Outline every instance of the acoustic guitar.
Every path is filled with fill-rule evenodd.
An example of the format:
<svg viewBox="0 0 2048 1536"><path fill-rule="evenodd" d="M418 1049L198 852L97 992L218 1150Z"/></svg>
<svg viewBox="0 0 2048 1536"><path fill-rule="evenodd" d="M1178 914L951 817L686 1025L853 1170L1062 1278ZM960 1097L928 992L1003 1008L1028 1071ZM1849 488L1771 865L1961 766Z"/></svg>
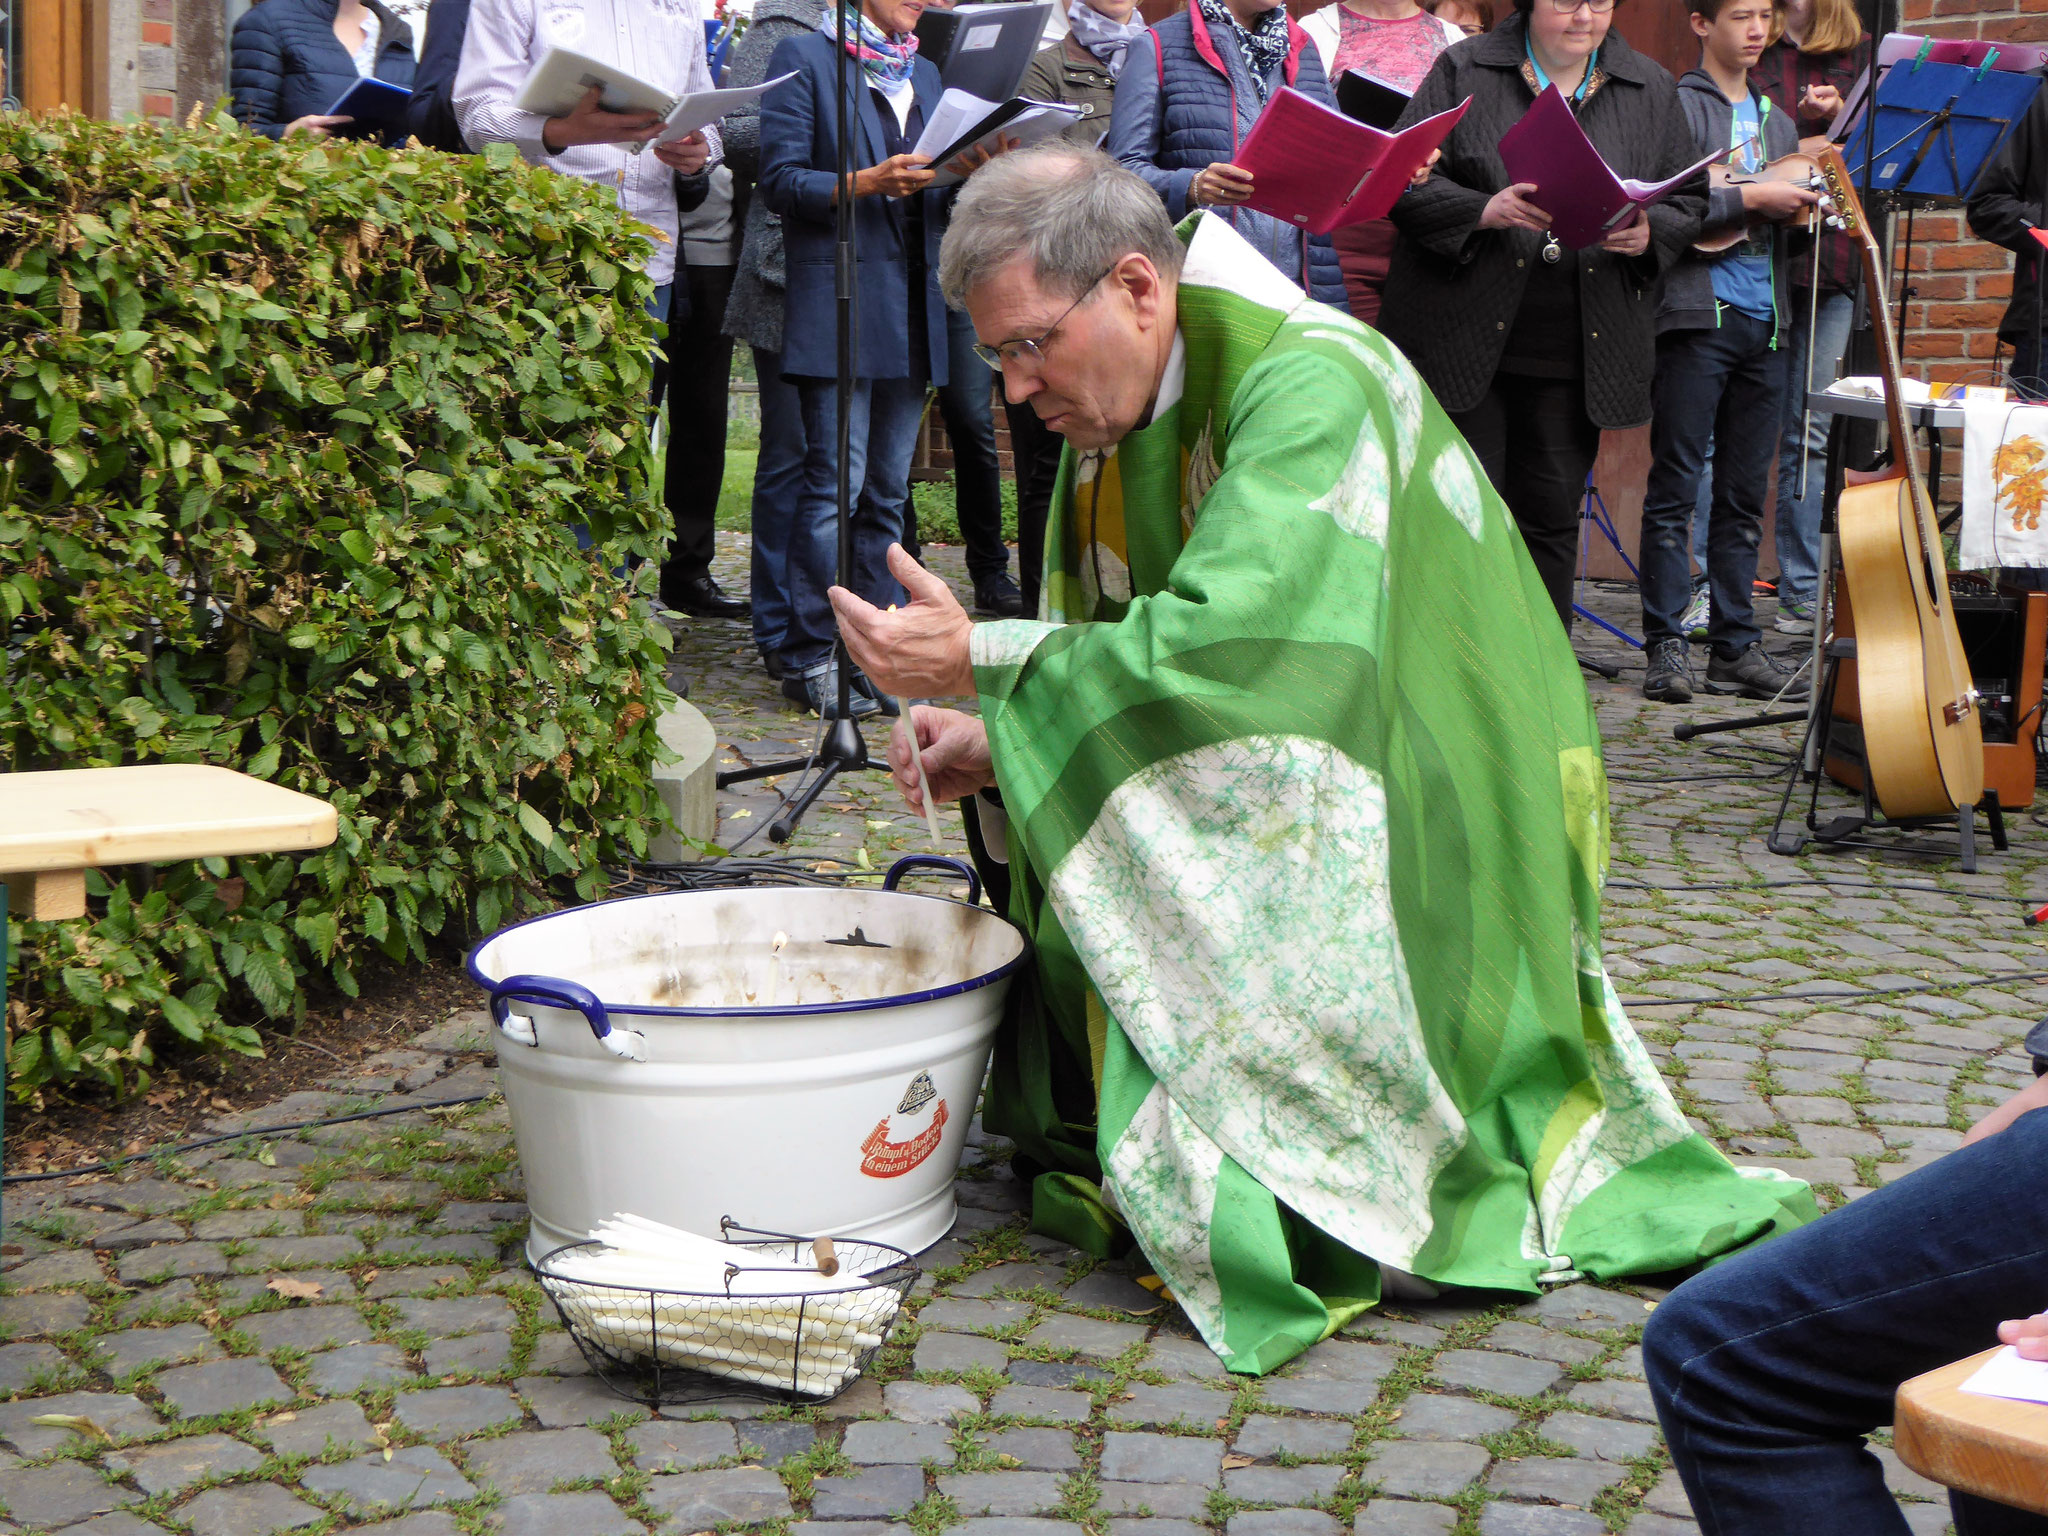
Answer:
<svg viewBox="0 0 2048 1536"><path fill-rule="evenodd" d="M1853 177L1832 144L1817 156L1825 192L1839 226L1857 245L1885 385L1893 475L1843 489L1837 508L1837 542L1854 629L1864 760L1875 798L1890 819L1947 815L1982 798L1984 755L1976 692L1952 608L1943 548L1902 399L1898 348L1885 295L1889 292L1880 247L1854 191Z"/></svg>

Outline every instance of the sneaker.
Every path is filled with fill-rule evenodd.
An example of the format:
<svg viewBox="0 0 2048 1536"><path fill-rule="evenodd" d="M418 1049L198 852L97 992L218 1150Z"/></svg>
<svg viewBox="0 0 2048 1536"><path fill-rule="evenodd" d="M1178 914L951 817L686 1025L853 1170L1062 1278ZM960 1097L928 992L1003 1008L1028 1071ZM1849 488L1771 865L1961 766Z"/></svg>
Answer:
<svg viewBox="0 0 2048 1536"><path fill-rule="evenodd" d="M780 683L782 695L791 702L815 711L823 719L833 719L838 717L838 687L834 667L830 662L801 674L787 674ZM880 706L872 696L861 689L857 682L849 691L849 715L857 720L879 713Z"/></svg>
<svg viewBox="0 0 2048 1536"><path fill-rule="evenodd" d="M874 682L860 669L856 668L852 676L852 684L856 693L873 701L884 716L896 717L901 713L896 697L882 692Z"/></svg>
<svg viewBox="0 0 2048 1536"><path fill-rule="evenodd" d="M1734 657L1725 659L1717 652L1710 658L1705 683L1707 691L1718 694L1739 694L1753 699L1801 702L1809 696L1808 680L1795 669L1788 668L1765 650L1760 642L1753 642Z"/></svg>
<svg viewBox="0 0 2048 1536"><path fill-rule="evenodd" d="M1815 618L1815 609L1811 603L1803 603L1790 599L1781 599L1773 626L1780 633L1807 635L1811 634Z"/></svg>
<svg viewBox="0 0 2048 1536"><path fill-rule="evenodd" d="M1688 648L1686 642L1676 639L1653 641L1648 648L1643 694L1646 699L1678 703L1689 702L1693 696L1690 677Z"/></svg>
<svg viewBox="0 0 2048 1536"><path fill-rule="evenodd" d="M1018 617L1022 611L1021 593L1005 570L974 584L974 608L976 612L1001 617Z"/></svg>
<svg viewBox="0 0 2048 1536"><path fill-rule="evenodd" d="M1704 582L1694 586L1692 597L1680 620L1679 629L1688 639L1701 640L1707 639L1711 614L1711 603L1710 590Z"/></svg>

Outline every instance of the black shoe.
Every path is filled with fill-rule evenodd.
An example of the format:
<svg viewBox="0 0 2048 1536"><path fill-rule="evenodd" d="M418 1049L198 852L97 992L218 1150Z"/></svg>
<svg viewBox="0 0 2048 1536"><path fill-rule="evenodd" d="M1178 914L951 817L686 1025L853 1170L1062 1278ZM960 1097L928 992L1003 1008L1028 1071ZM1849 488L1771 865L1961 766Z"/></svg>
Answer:
<svg viewBox="0 0 2048 1536"><path fill-rule="evenodd" d="M779 652L764 651L760 653L763 667L770 679L779 682L785 678L788 669Z"/></svg>
<svg viewBox="0 0 2048 1536"><path fill-rule="evenodd" d="M1022 599L1018 588L1005 571L976 582L974 590L974 611L1001 617L1016 617L1022 613Z"/></svg>
<svg viewBox="0 0 2048 1536"><path fill-rule="evenodd" d="M1643 694L1646 699L1678 703L1691 701L1693 695L1690 676L1688 647L1685 641L1676 638L1652 642L1648 648Z"/></svg>
<svg viewBox="0 0 2048 1536"><path fill-rule="evenodd" d="M1802 702L1809 696L1808 681L1794 669L1787 668L1765 650L1760 642L1753 642L1732 658L1724 658L1717 652L1710 658L1705 683L1707 691L1718 694L1737 694L1754 699Z"/></svg>
<svg viewBox="0 0 2048 1536"><path fill-rule="evenodd" d="M714 578L707 574L675 581L662 581L659 594L662 603L669 608L697 618L742 619L752 617L751 604L746 600L729 595Z"/></svg>
<svg viewBox="0 0 2048 1536"><path fill-rule="evenodd" d="M815 711L824 719L838 719L838 686L834 670L829 664L810 673L785 675L780 684L782 695L792 702ZM857 720L878 713L880 706L873 697L854 686L849 691L849 716Z"/></svg>

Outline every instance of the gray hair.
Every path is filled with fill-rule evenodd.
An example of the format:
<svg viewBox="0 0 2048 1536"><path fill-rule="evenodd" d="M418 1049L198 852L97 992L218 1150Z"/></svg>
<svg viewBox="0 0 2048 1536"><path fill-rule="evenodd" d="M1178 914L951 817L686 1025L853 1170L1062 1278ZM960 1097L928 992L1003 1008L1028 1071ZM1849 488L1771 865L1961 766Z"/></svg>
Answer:
<svg viewBox="0 0 2048 1536"><path fill-rule="evenodd" d="M1001 155L973 173L959 194L940 251L940 282L948 305L964 310L967 293L1021 256L1030 258L1037 282L1050 294L1076 299L1127 254L1142 254L1168 279L1178 278L1184 252L1158 193L1142 179L1096 149L1056 140Z"/></svg>

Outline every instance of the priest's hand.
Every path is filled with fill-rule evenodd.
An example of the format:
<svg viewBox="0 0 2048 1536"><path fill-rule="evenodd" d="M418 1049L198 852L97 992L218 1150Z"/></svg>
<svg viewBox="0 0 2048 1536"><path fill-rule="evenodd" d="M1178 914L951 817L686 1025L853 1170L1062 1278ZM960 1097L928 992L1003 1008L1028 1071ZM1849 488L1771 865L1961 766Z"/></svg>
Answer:
<svg viewBox="0 0 2048 1536"><path fill-rule="evenodd" d="M915 729L927 780L934 800L941 803L962 799L996 783L985 725L977 718L955 710L921 705L910 708L904 728L890 732L888 753L890 771L910 807L921 815L925 809L919 792L917 771L904 730Z"/></svg>
<svg viewBox="0 0 2048 1536"><path fill-rule="evenodd" d="M882 692L902 697L941 697L971 694L974 687L968 640L973 623L944 581L921 566L897 543L888 549L889 568L910 594L909 606L889 611L879 609L845 588L834 585L828 592L850 655Z"/></svg>

